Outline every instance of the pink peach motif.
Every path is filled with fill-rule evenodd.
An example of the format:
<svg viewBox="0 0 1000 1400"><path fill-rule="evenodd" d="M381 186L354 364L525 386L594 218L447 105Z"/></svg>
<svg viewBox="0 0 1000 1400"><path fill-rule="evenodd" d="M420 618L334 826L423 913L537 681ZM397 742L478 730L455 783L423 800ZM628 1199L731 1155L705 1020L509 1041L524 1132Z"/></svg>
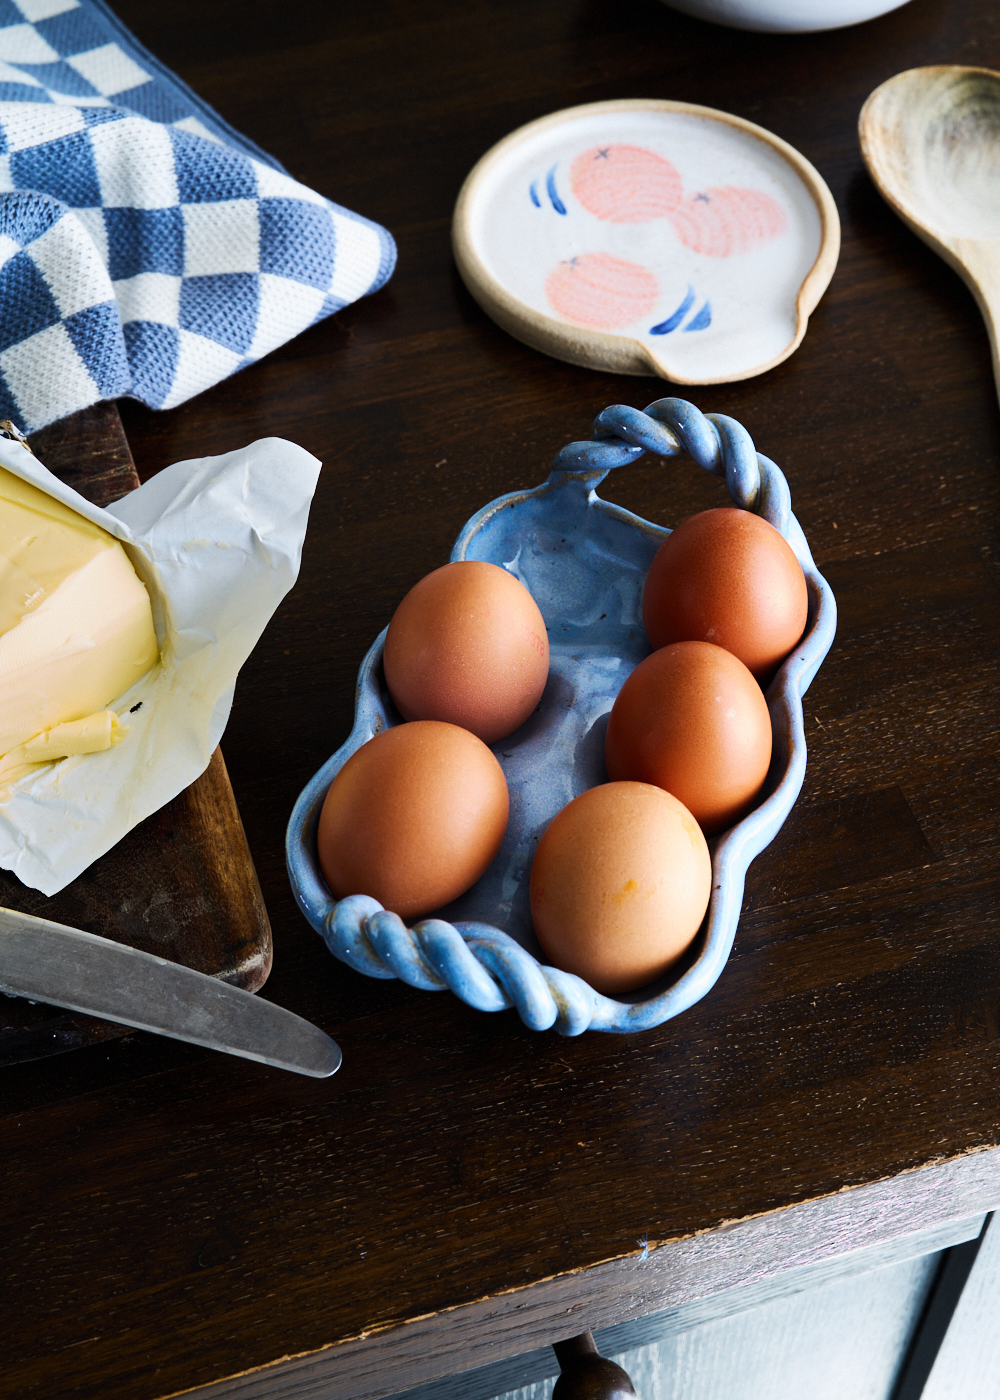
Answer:
<svg viewBox="0 0 1000 1400"><path fill-rule="evenodd" d="M584 150L573 162L569 175L572 191L579 203L597 218L610 223L643 223L669 217L681 241L692 251L714 257L727 257L747 252L780 235L788 225L785 211L774 198L760 190L730 186L706 189L684 200L682 176L669 160L645 148L624 143L613 143ZM561 203L557 212L566 213Z"/></svg>
<svg viewBox="0 0 1000 1400"><path fill-rule="evenodd" d="M772 197L758 190L728 186L708 189L684 201L669 216L679 238L684 245L696 253L721 258L748 252L784 232L788 222L784 210Z"/></svg>
<svg viewBox="0 0 1000 1400"><path fill-rule="evenodd" d="M576 158L570 170L570 182L574 195L583 207L600 219L615 223L643 223L667 216L682 202L683 190L681 176L670 161L644 148L627 144L612 144L591 148Z"/></svg>
<svg viewBox="0 0 1000 1400"><path fill-rule="evenodd" d="M619 329L649 314L659 299L659 287L655 274L642 266L605 253L589 253L558 263L546 280L545 293L551 307L564 318L580 324L606 330Z"/></svg>

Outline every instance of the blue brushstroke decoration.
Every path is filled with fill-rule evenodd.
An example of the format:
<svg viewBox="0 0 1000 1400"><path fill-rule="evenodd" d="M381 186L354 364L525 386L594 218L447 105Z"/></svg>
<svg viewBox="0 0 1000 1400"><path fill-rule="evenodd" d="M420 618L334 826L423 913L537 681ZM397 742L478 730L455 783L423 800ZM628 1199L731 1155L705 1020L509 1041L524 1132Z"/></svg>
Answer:
<svg viewBox="0 0 1000 1400"><path fill-rule="evenodd" d="M567 210L560 197L556 188L554 176L557 167L555 164L547 174L546 181L546 186L547 192L553 207L558 214L563 215L567 215Z"/></svg>
<svg viewBox="0 0 1000 1400"><path fill-rule="evenodd" d="M712 319L710 302L706 300L702 307L684 328L685 332L697 331L705 329L711 325Z"/></svg>
<svg viewBox="0 0 1000 1400"><path fill-rule="evenodd" d="M693 304L696 296L689 284L686 296L673 314L665 320L650 329L650 335L665 335L670 333L678 327Z"/></svg>
<svg viewBox="0 0 1000 1400"><path fill-rule="evenodd" d="M541 208L541 203L538 196L537 189L537 181L533 181L530 186L530 196L532 202L536 208Z"/></svg>
<svg viewBox="0 0 1000 1400"><path fill-rule="evenodd" d="M617 404L597 416L591 440L569 443L557 455L547 482L491 501L465 524L450 557L494 562L514 574L535 597L550 635L550 678L539 708L522 727L494 747L511 794L511 817L501 851L479 882L452 904L411 927L361 892L336 900L324 882L315 847L318 818L329 786L350 756L378 731L401 722L385 686L382 664L383 630L362 663L358 679L354 728L347 740L311 779L298 799L289 824L286 847L289 875L298 906L334 956L368 977L400 980L417 989L450 991L482 1012L514 1006L526 1026L574 1037L587 1029L630 1034L659 1025L699 1001L718 980L732 949L749 863L773 840L795 801L805 774L806 752L802 698L834 639L836 607L831 590L816 568L792 508L788 484L776 464L757 452L748 431L724 414L704 415L685 400L665 397L643 411ZM537 839L559 809L577 793L604 781L604 723L623 681L650 650L641 625L641 594L648 565L669 531L597 496L596 488L608 472L646 454L665 459L688 454L699 467L724 479L734 505L762 516L789 542L804 572L810 600L806 632L766 691L775 743L772 777L755 810L712 841L713 889L706 924L688 960L651 987L614 999L601 995L580 978L547 965L532 929L528 893L530 861Z"/></svg>

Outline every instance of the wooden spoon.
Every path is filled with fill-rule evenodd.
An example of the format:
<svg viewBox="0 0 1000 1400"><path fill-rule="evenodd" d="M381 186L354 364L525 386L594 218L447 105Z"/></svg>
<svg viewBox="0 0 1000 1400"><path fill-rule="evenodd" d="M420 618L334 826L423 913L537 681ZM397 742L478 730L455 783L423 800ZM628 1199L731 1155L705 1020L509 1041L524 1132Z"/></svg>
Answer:
<svg viewBox="0 0 1000 1400"><path fill-rule="evenodd" d="M969 286L982 312L990 338L995 379L1000 393L1000 356L997 329L1000 318L1000 73L981 68L948 65L912 69L887 80L869 96L860 114L859 129L862 151L872 179L888 203L912 230L951 265Z"/></svg>

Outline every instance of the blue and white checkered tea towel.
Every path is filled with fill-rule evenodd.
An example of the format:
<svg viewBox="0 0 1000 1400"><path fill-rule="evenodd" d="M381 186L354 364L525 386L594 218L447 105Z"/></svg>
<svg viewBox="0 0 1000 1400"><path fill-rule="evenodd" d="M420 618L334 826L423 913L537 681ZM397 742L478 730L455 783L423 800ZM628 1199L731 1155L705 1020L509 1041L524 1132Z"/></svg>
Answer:
<svg viewBox="0 0 1000 1400"><path fill-rule="evenodd" d="M322 318L384 285L395 264L395 246L389 232L297 183L274 160L232 129L143 48L99 0L0 0L0 414L28 432L101 399L130 395L156 408L172 408L269 352Z"/></svg>

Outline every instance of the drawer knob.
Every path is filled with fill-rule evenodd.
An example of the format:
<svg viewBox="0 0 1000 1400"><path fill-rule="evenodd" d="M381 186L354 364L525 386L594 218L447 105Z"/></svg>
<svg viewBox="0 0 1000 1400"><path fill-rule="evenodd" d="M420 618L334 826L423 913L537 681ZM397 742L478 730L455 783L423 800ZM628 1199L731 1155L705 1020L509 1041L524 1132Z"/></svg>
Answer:
<svg viewBox="0 0 1000 1400"><path fill-rule="evenodd" d="M634 1400L636 1393L628 1375L619 1365L599 1355L592 1333L588 1331L555 1345L554 1349L561 1371L554 1388L552 1400Z"/></svg>

